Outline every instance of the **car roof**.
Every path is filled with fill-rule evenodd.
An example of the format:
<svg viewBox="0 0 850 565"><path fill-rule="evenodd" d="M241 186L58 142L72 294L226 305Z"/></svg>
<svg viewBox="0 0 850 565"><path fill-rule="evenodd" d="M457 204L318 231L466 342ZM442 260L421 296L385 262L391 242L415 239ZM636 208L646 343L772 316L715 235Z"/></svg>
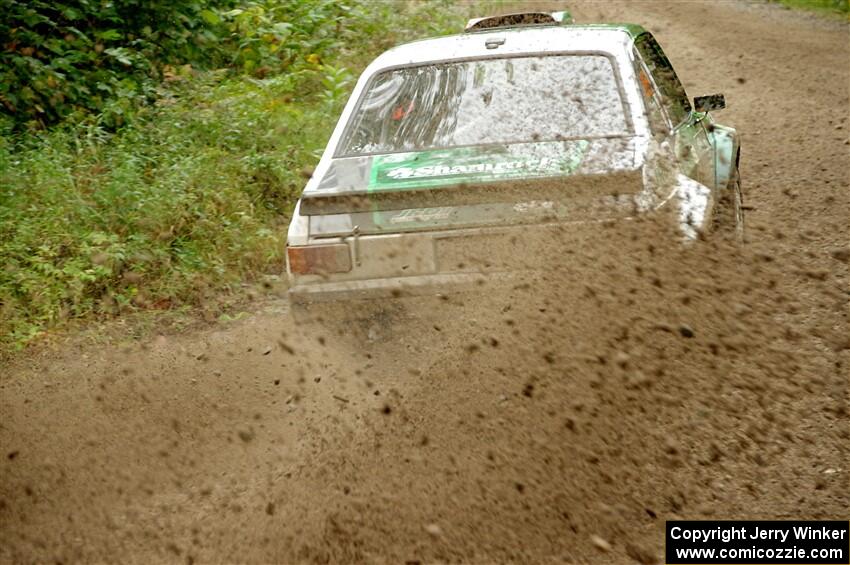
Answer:
<svg viewBox="0 0 850 565"><path fill-rule="evenodd" d="M465 32L466 34L473 33L479 33L495 31L526 31L529 29L535 29L553 27L557 27L566 30L597 29L618 30L626 33L635 38L647 30L641 25L629 23L587 23L583 24L569 23L561 23L557 25L546 24L538 25L522 25L487 28L480 30L472 30Z"/></svg>
<svg viewBox="0 0 850 565"><path fill-rule="evenodd" d="M375 59L364 74L369 74L381 68L422 64L434 61L475 58L482 56L498 57L503 54L514 56L528 52L596 51L606 53L614 53L646 31L642 26L631 24L568 24L553 26L536 25L496 28L453 35L419 40L397 46L388 50ZM486 41L496 37L505 38L504 44L495 49L488 49L485 45Z"/></svg>

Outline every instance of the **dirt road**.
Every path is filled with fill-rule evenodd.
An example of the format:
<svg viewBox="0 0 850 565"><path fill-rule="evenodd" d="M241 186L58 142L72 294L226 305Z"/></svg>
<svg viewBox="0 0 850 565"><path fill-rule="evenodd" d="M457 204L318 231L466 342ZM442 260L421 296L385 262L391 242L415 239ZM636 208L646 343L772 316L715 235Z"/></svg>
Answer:
<svg viewBox="0 0 850 565"><path fill-rule="evenodd" d="M570 259L529 292L494 293L484 298L421 302L396 315L389 335L362 343L357 325L342 328L344 334L295 327L281 300L270 297L250 319L195 333L121 345L70 347L21 360L0 370L0 562L375 562L492 561L654 563L662 559L664 519L847 518L850 501L848 266L850 37L847 26L769 5L740 2L574 2L577 20L639 21L655 32L692 95L725 92L729 106L718 118L744 132L742 164L750 243L741 251L710 242L687 248L668 245L651 224L605 229L595 241L564 240Z"/></svg>

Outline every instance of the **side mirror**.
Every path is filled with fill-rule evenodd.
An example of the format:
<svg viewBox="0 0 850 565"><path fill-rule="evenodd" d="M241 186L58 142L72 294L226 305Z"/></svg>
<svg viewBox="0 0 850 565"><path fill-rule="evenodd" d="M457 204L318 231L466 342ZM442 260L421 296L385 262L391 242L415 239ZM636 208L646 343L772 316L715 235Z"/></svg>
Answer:
<svg viewBox="0 0 850 565"><path fill-rule="evenodd" d="M696 112L704 113L715 110L721 110L726 107L724 94L713 94L694 98L694 107Z"/></svg>

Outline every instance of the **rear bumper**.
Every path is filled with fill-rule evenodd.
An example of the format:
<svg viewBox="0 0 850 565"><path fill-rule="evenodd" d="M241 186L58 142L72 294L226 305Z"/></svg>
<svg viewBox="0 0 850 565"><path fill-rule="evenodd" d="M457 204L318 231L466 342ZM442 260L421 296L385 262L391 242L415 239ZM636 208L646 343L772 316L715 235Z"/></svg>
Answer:
<svg viewBox="0 0 850 565"><path fill-rule="evenodd" d="M372 279L352 281L326 282L293 286L289 290L290 301L296 304L307 304L319 302L327 302L429 295L452 294L480 290L491 285L503 286L517 280L518 273L473 273L434 274L392 278Z"/></svg>

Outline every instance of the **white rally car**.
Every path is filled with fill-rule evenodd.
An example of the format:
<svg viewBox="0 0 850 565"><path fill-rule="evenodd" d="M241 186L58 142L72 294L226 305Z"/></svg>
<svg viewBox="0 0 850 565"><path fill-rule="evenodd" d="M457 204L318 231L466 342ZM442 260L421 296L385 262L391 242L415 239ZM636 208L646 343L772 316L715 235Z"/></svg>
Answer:
<svg viewBox="0 0 850 565"><path fill-rule="evenodd" d="M606 24L578 25L562 12L519 14L472 20L463 34L413 42L384 52L363 72L315 170L295 208L288 233L287 260L291 300L299 303L428 292L461 286L524 266L525 239L550 227L597 229L599 222L664 212L677 223L684 239L719 230L740 238L743 228L743 209L738 170L739 145L736 130L715 123L707 112L725 107L722 94L695 99L693 107L658 42L641 26Z"/></svg>

